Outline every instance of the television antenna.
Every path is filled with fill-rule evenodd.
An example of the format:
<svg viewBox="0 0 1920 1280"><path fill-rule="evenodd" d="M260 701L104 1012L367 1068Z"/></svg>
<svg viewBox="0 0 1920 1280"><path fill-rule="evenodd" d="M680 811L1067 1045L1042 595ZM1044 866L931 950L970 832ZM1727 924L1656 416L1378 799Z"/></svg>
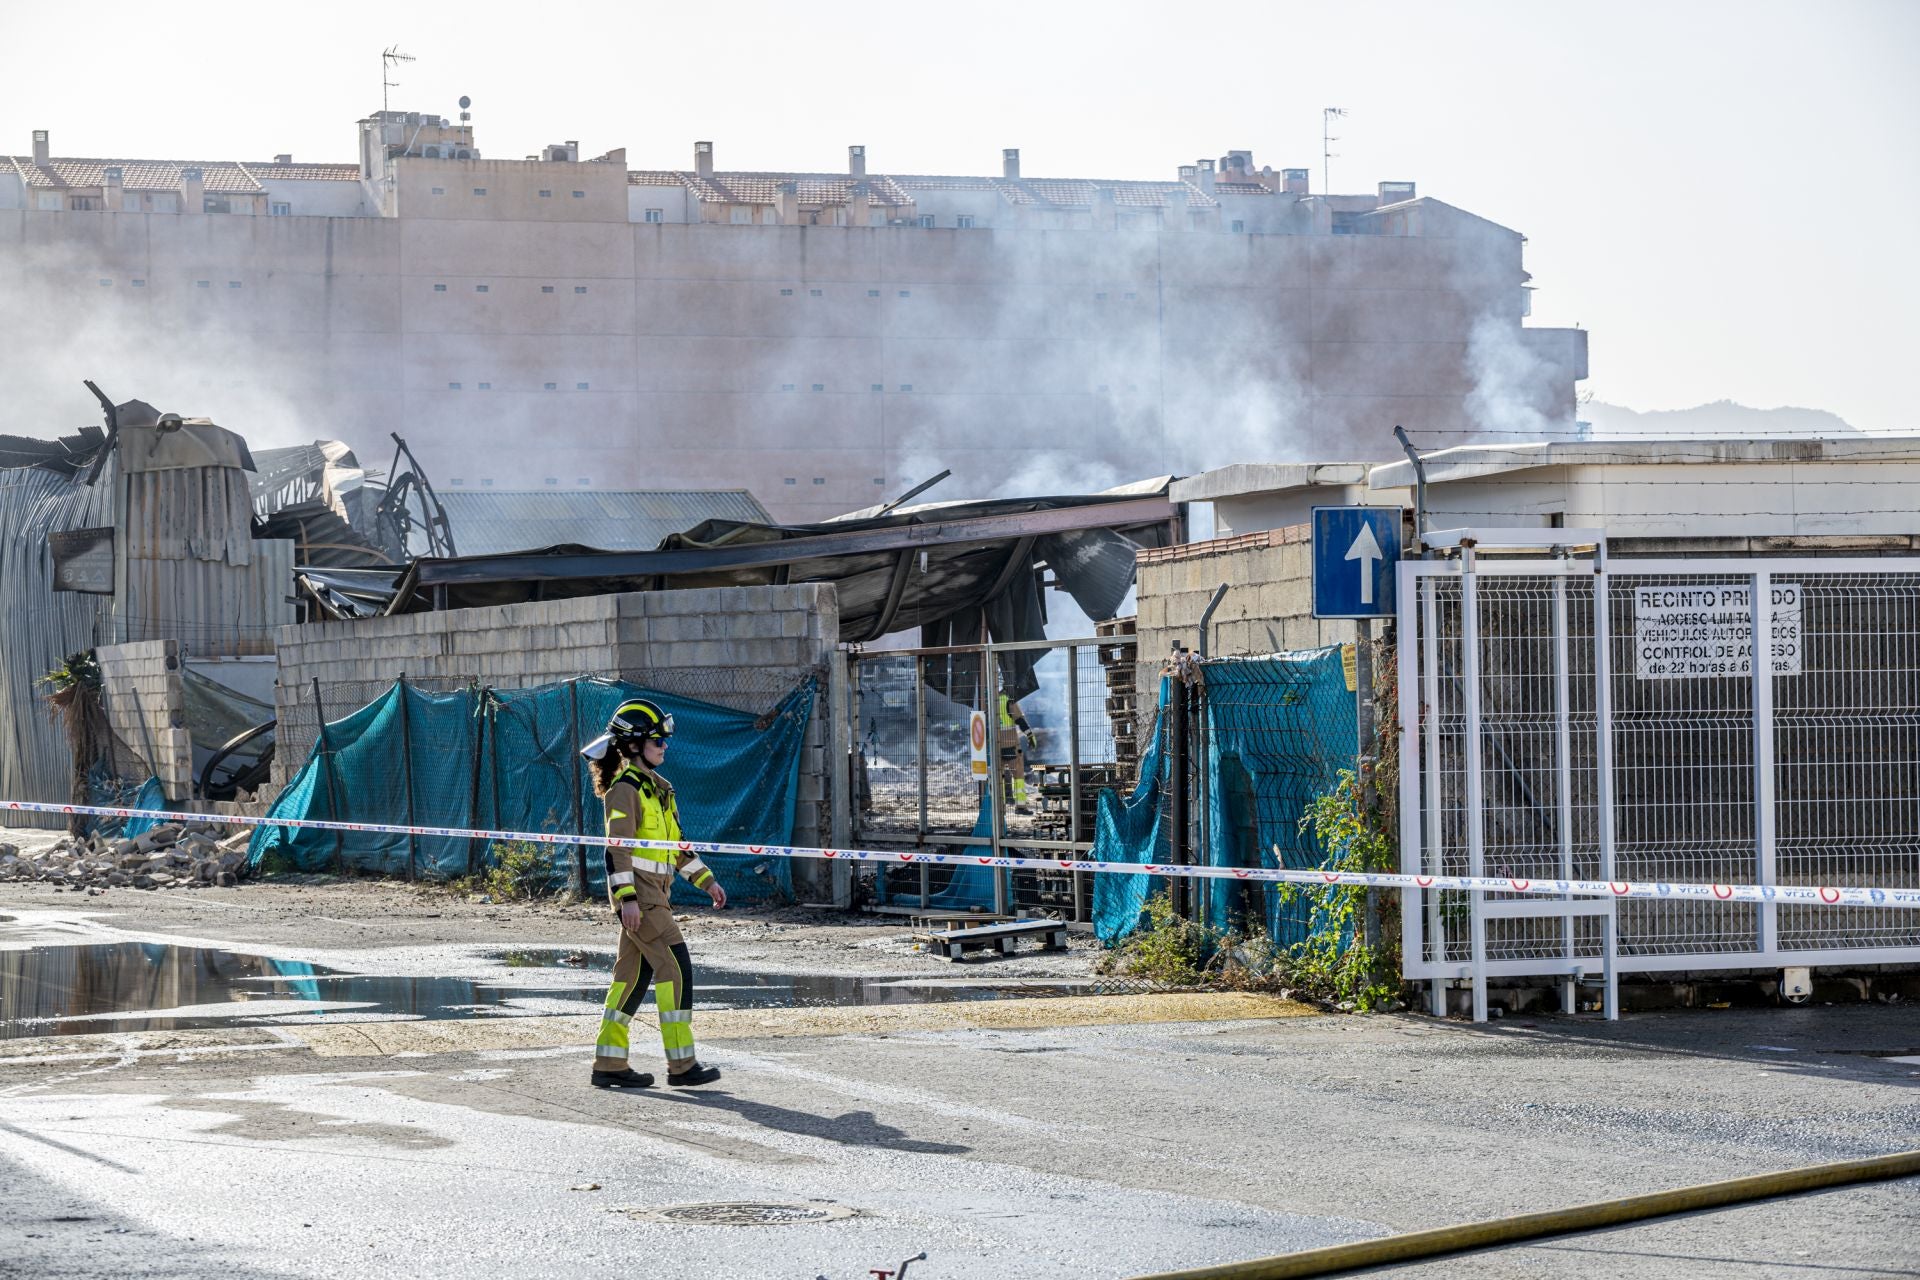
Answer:
<svg viewBox="0 0 1920 1280"><path fill-rule="evenodd" d="M414 56L405 54L395 45L384 50L382 54L383 63L382 78L383 91L382 98L382 106L383 116L389 109L389 90L394 87L398 87L398 82L391 81L390 76L394 67L401 63L409 63L416 60Z"/></svg>
<svg viewBox="0 0 1920 1280"><path fill-rule="evenodd" d="M1330 181L1330 160L1334 154L1330 151L1331 142L1341 140L1330 133L1331 122L1336 117L1347 116L1346 108L1326 107L1323 111L1323 193L1330 196L1332 192Z"/></svg>

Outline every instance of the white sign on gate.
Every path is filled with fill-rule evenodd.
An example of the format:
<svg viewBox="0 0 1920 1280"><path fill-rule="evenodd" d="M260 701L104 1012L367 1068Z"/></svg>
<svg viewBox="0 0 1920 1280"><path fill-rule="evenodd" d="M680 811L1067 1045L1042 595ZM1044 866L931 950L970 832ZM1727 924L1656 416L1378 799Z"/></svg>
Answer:
<svg viewBox="0 0 1920 1280"><path fill-rule="evenodd" d="M1635 588L1635 675L1639 680L1747 676L1752 674L1752 605L1749 585L1674 585ZM1800 675L1803 660L1802 593L1798 584L1771 585L1771 670L1774 675Z"/></svg>

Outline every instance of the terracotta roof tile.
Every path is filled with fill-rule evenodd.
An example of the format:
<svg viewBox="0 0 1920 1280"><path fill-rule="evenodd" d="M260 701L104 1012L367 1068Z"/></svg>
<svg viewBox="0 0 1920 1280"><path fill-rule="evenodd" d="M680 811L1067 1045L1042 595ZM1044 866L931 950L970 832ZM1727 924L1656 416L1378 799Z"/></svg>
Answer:
<svg viewBox="0 0 1920 1280"><path fill-rule="evenodd" d="M29 187L53 189L94 188L104 185L106 168L118 166L123 170L123 187L136 191L178 191L181 186L180 169L199 166L203 172L206 193L259 193L262 186L237 162L215 162L53 158L44 166L36 166L30 157L14 156L10 159Z"/></svg>
<svg viewBox="0 0 1920 1280"><path fill-rule="evenodd" d="M300 181L358 181L361 175L358 165L350 163L297 163L281 164L273 162L241 162L241 167L259 180Z"/></svg>
<svg viewBox="0 0 1920 1280"><path fill-rule="evenodd" d="M870 206L895 207L914 204L914 191L971 190L996 193L1009 204L1066 208L1090 208L1096 189L1111 189L1117 206L1161 208L1168 206L1170 192L1185 190L1188 208L1203 209L1217 206L1218 201L1191 183L1068 179L1009 179L986 176L942 175L868 175L868 202ZM856 180L848 175L764 172L717 172L710 178L702 178L692 171L629 171L630 185L683 186L703 201L745 204L776 204L779 185L794 181L801 205L845 204ZM1268 190L1258 184L1246 184L1245 195Z"/></svg>

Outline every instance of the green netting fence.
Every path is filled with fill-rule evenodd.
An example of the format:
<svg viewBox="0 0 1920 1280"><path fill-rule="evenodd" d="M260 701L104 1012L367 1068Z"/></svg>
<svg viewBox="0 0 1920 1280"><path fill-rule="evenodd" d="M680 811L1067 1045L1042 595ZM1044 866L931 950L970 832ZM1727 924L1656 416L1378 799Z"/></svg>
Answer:
<svg viewBox="0 0 1920 1280"><path fill-rule="evenodd" d="M1195 661L1185 682L1163 677L1156 726L1134 790L1100 795L1092 859L1120 862L1157 863L1191 861L1219 867L1312 869L1324 865L1328 855L1299 824L1313 799L1335 788L1340 771L1354 765L1357 737L1356 695L1348 687L1339 646L1272 655ZM1308 901L1284 902L1278 885L1200 880L1194 883L1190 913L1215 930L1245 932L1257 924L1282 947L1305 940L1316 927ZM1150 877L1103 875L1096 881L1094 914L1097 937L1112 945L1138 928L1149 894L1167 891L1167 883ZM1187 823L1176 831L1174 788L1185 789ZM1168 714L1174 697L1186 698L1183 716Z"/></svg>
<svg viewBox="0 0 1920 1280"><path fill-rule="evenodd" d="M474 687L437 693L398 680L371 701L337 720L320 720L309 756L267 813L269 817L574 834L603 833L602 807L578 749L627 697L650 697L674 716L678 729L662 772L674 783L687 838L746 844L792 844L803 747L819 681L809 676L761 714L615 680L584 678L527 689ZM481 839L262 826L250 843L250 860L300 871L349 871L440 880L473 875L493 865L502 852ZM791 869L785 859L718 854L705 858L731 897L746 902L792 899ZM604 857L598 846L541 845L549 887L574 885L595 896L604 889ZM676 897L691 902L702 897L676 880Z"/></svg>

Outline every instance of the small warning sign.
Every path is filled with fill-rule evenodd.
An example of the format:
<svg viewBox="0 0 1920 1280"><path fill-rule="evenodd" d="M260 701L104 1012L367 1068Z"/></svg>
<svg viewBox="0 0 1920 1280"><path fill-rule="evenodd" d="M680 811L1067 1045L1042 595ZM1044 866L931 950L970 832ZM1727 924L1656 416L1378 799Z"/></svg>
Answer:
<svg viewBox="0 0 1920 1280"><path fill-rule="evenodd" d="M1358 684L1357 645L1353 641L1341 644L1342 669L1347 692L1356 692Z"/></svg>
<svg viewBox="0 0 1920 1280"><path fill-rule="evenodd" d="M1641 680L1751 676L1754 668L1751 587L1740 585L1677 585L1635 588L1635 676ZM1801 674L1803 661L1802 590L1798 584L1773 584L1771 590L1770 670L1775 676Z"/></svg>
<svg viewBox="0 0 1920 1280"><path fill-rule="evenodd" d="M988 773L988 757L987 753L988 731L987 717L984 711L974 710L970 714L969 739L972 756L972 775L977 778L985 778Z"/></svg>

